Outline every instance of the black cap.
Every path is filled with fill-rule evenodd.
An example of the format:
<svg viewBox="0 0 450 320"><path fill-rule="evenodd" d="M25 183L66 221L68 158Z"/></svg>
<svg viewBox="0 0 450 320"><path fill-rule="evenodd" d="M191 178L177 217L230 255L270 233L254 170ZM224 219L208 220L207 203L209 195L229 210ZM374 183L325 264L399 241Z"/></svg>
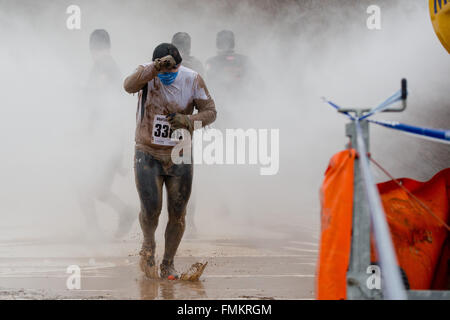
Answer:
<svg viewBox="0 0 450 320"><path fill-rule="evenodd" d="M232 31L228 30L223 30L217 33L216 42L216 46L218 50L233 50L235 46L235 41L234 34Z"/></svg>
<svg viewBox="0 0 450 320"><path fill-rule="evenodd" d="M167 43L163 43L159 45L154 49L152 60L154 61L159 58L162 58L168 55L171 55L174 59L177 65L181 63L182 59L180 54L177 48L172 44Z"/></svg>
<svg viewBox="0 0 450 320"><path fill-rule="evenodd" d="M90 48L93 50L99 50L110 49L111 44L110 37L107 31L103 29L97 29L92 32L90 36Z"/></svg>
<svg viewBox="0 0 450 320"><path fill-rule="evenodd" d="M176 46L182 54L190 55L191 45L191 38L189 34L185 32L178 32L173 35L171 43Z"/></svg>

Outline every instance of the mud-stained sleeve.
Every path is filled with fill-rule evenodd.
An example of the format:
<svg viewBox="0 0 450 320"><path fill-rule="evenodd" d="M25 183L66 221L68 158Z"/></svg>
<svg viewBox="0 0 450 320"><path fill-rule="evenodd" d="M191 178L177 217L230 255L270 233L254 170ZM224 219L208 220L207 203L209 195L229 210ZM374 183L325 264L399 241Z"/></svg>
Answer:
<svg viewBox="0 0 450 320"><path fill-rule="evenodd" d="M148 64L139 66L135 71L124 80L124 89L129 93L135 93L142 89L146 83L156 77L158 73L155 68L153 63Z"/></svg>
<svg viewBox="0 0 450 320"><path fill-rule="evenodd" d="M190 115L189 117L192 122L201 121L202 127L210 124L214 122L216 118L217 113L214 100L211 97L204 81L202 77L198 75L194 83L194 103L198 113L194 115Z"/></svg>

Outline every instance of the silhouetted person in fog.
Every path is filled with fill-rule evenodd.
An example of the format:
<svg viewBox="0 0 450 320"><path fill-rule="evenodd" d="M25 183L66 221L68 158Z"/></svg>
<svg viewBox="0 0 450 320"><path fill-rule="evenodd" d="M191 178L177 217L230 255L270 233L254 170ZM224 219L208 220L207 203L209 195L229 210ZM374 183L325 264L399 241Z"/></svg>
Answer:
<svg viewBox="0 0 450 320"><path fill-rule="evenodd" d="M233 32L229 30L222 30L216 34L216 41L217 55L208 59L205 64L206 68L206 78L211 87L211 92L214 94L217 104L221 106L221 116L215 124L215 127L220 130L239 127L239 122L242 115L242 109L247 107L254 102L248 100L252 97L249 95L251 87L261 86L261 81L252 81L255 76L249 58L246 56L235 52L235 36ZM228 193L224 185L220 184L216 188L216 192L220 194L221 208L220 216L225 217L231 214L230 204L234 201L228 197ZM225 166L220 169L226 177L235 174L227 171L230 170ZM245 116L245 125L249 119Z"/></svg>
<svg viewBox="0 0 450 320"><path fill-rule="evenodd" d="M221 96L226 95L235 95L240 93L247 84L247 80L249 76L250 68L249 59L243 55L235 53L235 37L233 32L228 30L223 30L218 33L216 39L216 46L218 51L217 55L208 59L206 63L206 78L211 83L211 87L218 92Z"/></svg>
<svg viewBox="0 0 450 320"><path fill-rule="evenodd" d="M172 36L172 43L179 51L183 60L182 65L197 72L202 76L204 76L204 69L203 65L200 60L195 57L191 55L191 38L189 34L185 32L178 32Z"/></svg>
<svg viewBox="0 0 450 320"><path fill-rule="evenodd" d="M89 85L90 89L95 90L99 89L100 90L111 89L121 84L121 74L118 66L112 56L110 51L111 47L110 37L107 31L102 29L99 29L92 32L90 36L90 49L94 64L91 70L89 78Z"/></svg>
<svg viewBox="0 0 450 320"><path fill-rule="evenodd" d="M109 35L106 30L95 30L90 37L90 50L94 63L89 76L86 91L86 101L85 105L88 116L87 135L83 148L85 163L82 169L85 174L82 189L80 193L80 205L86 217L89 230L92 236L97 236L100 231L95 205L96 200L106 203L119 215L118 227L115 236L119 238L127 233L135 219L134 209L125 204L111 189L117 173L124 175L128 172L122 166L125 127L121 124L122 118L120 111L120 103L118 94L121 88L121 74L117 65L110 53L111 44Z"/></svg>

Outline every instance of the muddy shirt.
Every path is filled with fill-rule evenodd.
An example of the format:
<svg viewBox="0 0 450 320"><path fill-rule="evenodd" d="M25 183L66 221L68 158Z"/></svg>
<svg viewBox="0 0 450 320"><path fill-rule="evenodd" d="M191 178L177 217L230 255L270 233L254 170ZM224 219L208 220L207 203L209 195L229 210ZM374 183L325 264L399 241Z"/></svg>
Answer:
<svg viewBox="0 0 450 320"><path fill-rule="evenodd" d="M125 79L124 84L125 90L129 93L135 93L140 91L136 119L137 125L135 139L137 149L145 151L165 162L169 161L173 146L169 146L158 143L155 136L157 131L155 126L161 121L163 117L172 113L179 113L189 115L190 121L201 121L202 126L206 126L214 121L216 117L216 112L214 100L212 99L202 78L197 72L182 66L179 68L179 72L174 82L170 85L163 85L157 76L158 72L154 67L153 63L139 66L136 71ZM141 112L142 88L148 83L147 92L147 96L144 107L144 112ZM193 115L194 108L198 110L197 114Z"/></svg>

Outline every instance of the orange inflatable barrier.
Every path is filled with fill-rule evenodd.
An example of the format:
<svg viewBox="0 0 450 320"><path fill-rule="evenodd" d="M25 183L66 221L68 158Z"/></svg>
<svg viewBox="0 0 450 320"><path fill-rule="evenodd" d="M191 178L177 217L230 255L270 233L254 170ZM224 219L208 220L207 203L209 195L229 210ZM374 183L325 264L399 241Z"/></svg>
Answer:
<svg viewBox="0 0 450 320"><path fill-rule="evenodd" d="M436 279L436 271L442 262L440 260L445 254L448 231L441 222L449 223L450 191L450 168L437 173L429 182L420 182L410 179L397 179L413 196L411 196L394 181L385 182L378 185L381 198L388 222L398 261L407 276L411 289L416 290L446 289L447 282ZM378 259L372 245L372 262Z"/></svg>
<svg viewBox="0 0 450 320"><path fill-rule="evenodd" d="M316 290L317 298L322 300L339 299L346 299L346 276L351 246L351 234L353 199L353 185L355 150L345 150L333 156L325 173L325 178L321 190L321 236L319 256L319 260L316 279Z"/></svg>
<svg viewBox="0 0 450 320"><path fill-rule="evenodd" d="M450 248L447 229L442 222L448 224L450 213L450 168L437 173L429 182L420 182L410 179L398 179L402 186L410 192L412 196L394 181L379 184L378 187L400 267L405 271L412 290L427 290L448 289L448 266L447 262L450 257ZM316 287L316 295L318 299L333 300L346 299L346 278L351 248L351 237L353 198L353 183L354 163L356 152L352 150L344 150L333 156L325 173L325 177L321 189L321 233L319 257L317 268ZM372 244L371 256L373 262L378 260Z"/></svg>

